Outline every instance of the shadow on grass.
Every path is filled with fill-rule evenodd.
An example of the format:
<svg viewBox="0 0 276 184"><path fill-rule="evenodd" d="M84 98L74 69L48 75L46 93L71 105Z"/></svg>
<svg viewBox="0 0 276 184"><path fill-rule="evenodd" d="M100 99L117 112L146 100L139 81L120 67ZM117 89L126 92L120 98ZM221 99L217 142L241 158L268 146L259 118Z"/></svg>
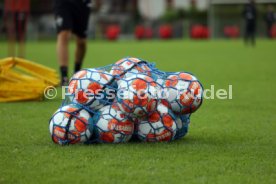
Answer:
<svg viewBox="0 0 276 184"><path fill-rule="evenodd" d="M107 143L107 144L98 143L90 144L83 144L77 145L76 146L87 147L91 146L94 147L104 147L108 146L115 147L125 147L129 146L142 147L157 147L166 145L166 147L171 146L173 147L178 146L195 146L193 145L202 146L217 146L228 145L234 144L238 142L243 142L241 141L245 139L243 137L235 138L234 136L230 135L226 135L223 137L219 137L216 135L188 135L180 139L171 141L169 142L142 142L138 140L131 140L130 142L118 144ZM76 145L70 145L70 146L74 146Z"/></svg>

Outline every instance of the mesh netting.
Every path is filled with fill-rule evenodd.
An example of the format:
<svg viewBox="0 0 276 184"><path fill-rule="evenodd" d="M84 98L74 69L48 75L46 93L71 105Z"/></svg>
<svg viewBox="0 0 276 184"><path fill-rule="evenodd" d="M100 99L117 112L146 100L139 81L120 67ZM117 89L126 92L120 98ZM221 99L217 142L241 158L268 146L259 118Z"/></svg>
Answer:
<svg viewBox="0 0 276 184"><path fill-rule="evenodd" d="M57 110L51 118L50 121L49 129L51 134L52 140L56 143L63 145L71 144L75 144L81 142L85 142L89 141L93 131L93 124L91 116L86 109L86 107L80 108L80 107L73 104L63 106Z"/></svg>
<svg viewBox="0 0 276 184"><path fill-rule="evenodd" d="M84 111L88 112L89 116L84 127L90 131L91 135L81 141L88 143L116 143L127 142L132 137L142 141L148 141L152 142L167 141L178 139L186 135L190 121L190 115L198 109L202 103L202 98L203 88L200 82L191 73L183 72L167 72L157 69L154 63L148 62L142 59L128 57L120 60L114 64L102 67L90 69L85 69L78 72L70 79L69 85L65 92L65 98L59 111L66 112L63 108L69 106L73 106L77 107L76 111L68 113L75 119L81 119L78 112ZM67 118L67 124L62 128L66 130L60 142L63 144L70 144L76 142L73 135L72 141L68 138L69 132L78 128L71 125L73 123L72 118ZM59 142L57 136L53 135L54 131L51 131L54 142ZM55 118L56 113L50 121L51 123ZM53 122L54 126L59 123Z"/></svg>

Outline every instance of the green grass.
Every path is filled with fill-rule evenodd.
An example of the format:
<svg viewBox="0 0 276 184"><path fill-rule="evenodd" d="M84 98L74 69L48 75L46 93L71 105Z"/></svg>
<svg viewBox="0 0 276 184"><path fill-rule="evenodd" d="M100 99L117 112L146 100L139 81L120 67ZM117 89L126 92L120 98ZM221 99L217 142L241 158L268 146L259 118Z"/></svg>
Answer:
<svg viewBox="0 0 276 184"><path fill-rule="evenodd" d="M256 48L246 48L241 41L178 41L124 42L111 43L103 42L90 42L89 48L84 67L96 67L111 63L125 56L136 56L155 62L160 69L171 71L185 70L194 73L202 82L206 89L212 84L217 88L228 88L229 84L233 85L233 100L205 100L203 106L192 116L189 134L181 140L169 143L146 144L138 143L132 143L117 145L78 145L61 147L52 143L48 130L48 120L61 103L60 99L37 102L0 103L0 183L143 183L275 183L276 179L276 142L276 100L275 95L276 87L275 83L276 61L276 41L259 40ZM55 44L51 42L42 42L38 43L29 43L27 47L29 59L57 69L55 50ZM5 43L0 43L0 57L4 57L6 47ZM72 53L75 46L71 45Z"/></svg>

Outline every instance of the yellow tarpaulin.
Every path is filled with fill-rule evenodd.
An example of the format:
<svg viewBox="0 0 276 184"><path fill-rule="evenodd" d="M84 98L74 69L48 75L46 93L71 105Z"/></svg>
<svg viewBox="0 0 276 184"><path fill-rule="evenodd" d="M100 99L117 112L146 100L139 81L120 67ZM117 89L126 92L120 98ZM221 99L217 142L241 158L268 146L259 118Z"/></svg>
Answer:
<svg viewBox="0 0 276 184"><path fill-rule="evenodd" d="M20 101L25 100L43 100L44 91L47 86L56 86L60 83L58 75L56 71L50 68L24 59L16 58L7 58L0 60L0 102Z"/></svg>

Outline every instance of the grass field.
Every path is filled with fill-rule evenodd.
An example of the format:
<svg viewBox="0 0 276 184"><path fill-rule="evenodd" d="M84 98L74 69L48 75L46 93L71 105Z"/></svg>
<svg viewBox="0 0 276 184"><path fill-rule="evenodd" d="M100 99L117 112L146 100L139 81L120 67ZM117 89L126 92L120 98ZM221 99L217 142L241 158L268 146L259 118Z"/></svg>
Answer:
<svg viewBox="0 0 276 184"><path fill-rule="evenodd" d="M53 100L46 100L42 102L0 103L0 183L121 183L242 183L276 183L276 98L274 98L276 89L276 42L271 41L259 40L256 48L247 48L239 41L182 41L122 42L113 43L101 42L90 42L89 48L84 67L96 67L111 63L125 56L136 56L155 62L160 69L171 71L183 70L192 72L201 80L206 89L213 84L216 89L221 88L228 89L228 85L233 85L233 100L205 100L203 106L192 116L189 134L181 140L169 143L146 144L134 143L115 145L78 145L61 147L52 143L48 129L48 120L61 103L60 97ZM27 44L27 54L29 59L57 69L54 41ZM6 47L5 43L0 43L0 57L4 57ZM72 54L75 45L71 45Z"/></svg>

